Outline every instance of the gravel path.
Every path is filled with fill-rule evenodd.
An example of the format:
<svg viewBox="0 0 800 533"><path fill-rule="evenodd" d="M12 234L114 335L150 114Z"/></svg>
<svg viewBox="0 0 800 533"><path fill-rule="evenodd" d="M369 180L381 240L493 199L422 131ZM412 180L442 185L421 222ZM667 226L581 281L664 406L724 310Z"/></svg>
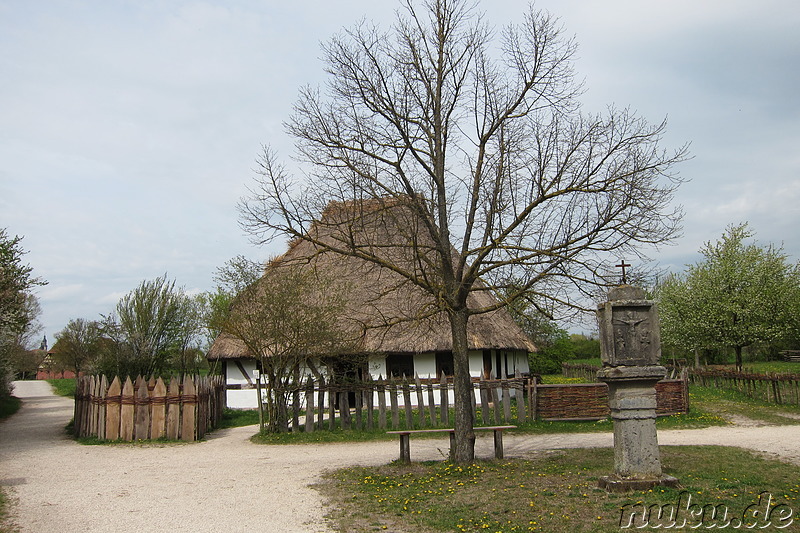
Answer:
<svg viewBox="0 0 800 533"><path fill-rule="evenodd" d="M16 382L15 394L24 400L21 411L0 425L0 484L10 493L15 524L24 532L140 532L144 531L199 532L315 532L328 531L321 496L310 487L324 470L351 465L379 465L397 459L397 442L379 442L289 446L263 446L251 444L248 439L256 430L252 427L215 431L205 442L181 445L82 446L65 437L63 428L72 416L72 400L54 396L45 381ZM768 427L715 427L698 430L675 430L658 432L660 444L722 444L735 445L778 456L800 465L800 426L772 426ZM574 447L612 446L614 438L609 434L505 435L506 456L524 456L541 450ZM443 458L449 442L445 439L416 440L411 444L413 460ZM482 458L492 456L492 438L480 436L475 453Z"/></svg>

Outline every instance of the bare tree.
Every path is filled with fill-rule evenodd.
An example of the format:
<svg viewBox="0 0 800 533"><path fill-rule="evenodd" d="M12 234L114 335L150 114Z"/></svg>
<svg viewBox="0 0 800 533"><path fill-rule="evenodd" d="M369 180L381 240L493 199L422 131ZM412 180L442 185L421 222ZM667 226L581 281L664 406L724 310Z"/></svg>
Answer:
<svg viewBox="0 0 800 533"><path fill-rule="evenodd" d="M630 258L643 254L641 246L665 243L676 237L682 212L669 206L680 181L671 169L686 156L685 147L669 153L659 147L666 123L651 126L628 110L610 109L602 117L581 112L577 98L582 90L571 68L577 47L551 15L530 8L520 23L495 32L465 0L406 0L393 27L385 32L365 21L331 39L323 48L329 78L326 90L303 88L286 129L296 140L305 179L295 179L266 146L260 158L255 185L240 206L243 225L261 243L279 236L309 240L322 249L359 258L393 271L431 295L431 305L449 317L455 366L455 460L472 461L474 449L466 331L469 317L505 305L526 294L542 306L586 307L592 286L605 284L601 266L617 253ZM360 208L342 212L335 225L320 231L321 212L332 200L355 206L366 199L373 214L377 204L385 206L384 216L397 218L397 204L413 214L413 222L392 224L408 234L393 240L396 249L352 239L366 214ZM466 303L474 291L491 291L502 296L490 306L476 309Z"/></svg>
<svg viewBox="0 0 800 533"><path fill-rule="evenodd" d="M261 362L261 371L266 379L266 398L267 430L271 432L284 432L288 423L288 402L292 383L298 381L302 372L314 366L316 360L337 356L342 353L352 353L352 345L345 332L339 328L339 315L345 303L339 292L332 289L327 281L317 276L314 269L280 265L274 262L261 278L241 288L231 305L222 325L223 332L241 342L249 353Z"/></svg>
<svg viewBox="0 0 800 533"><path fill-rule="evenodd" d="M100 323L79 318L70 320L64 328L56 336L56 343L53 348L55 363L74 371L76 380L80 377L80 373L86 369L100 354L102 340Z"/></svg>

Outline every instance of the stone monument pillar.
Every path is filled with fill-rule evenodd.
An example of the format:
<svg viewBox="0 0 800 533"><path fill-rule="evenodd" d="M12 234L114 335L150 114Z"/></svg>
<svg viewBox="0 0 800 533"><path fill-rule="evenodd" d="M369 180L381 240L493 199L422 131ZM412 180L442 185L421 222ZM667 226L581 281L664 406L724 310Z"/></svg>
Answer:
<svg viewBox="0 0 800 533"><path fill-rule="evenodd" d="M656 427L656 397L655 384L666 376L666 369L659 365L660 353L660 338L658 318L654 302L645 300L644 290L628 285L623 285L609 290L609 301L599 305L597 312L600 330L601 354L603 369L598 372L598 379L608 385L610 406L614 429L615 474L601 478L600 486L610 491L645 490L657 485L677 486L677 479L662 474Z"/></svg>

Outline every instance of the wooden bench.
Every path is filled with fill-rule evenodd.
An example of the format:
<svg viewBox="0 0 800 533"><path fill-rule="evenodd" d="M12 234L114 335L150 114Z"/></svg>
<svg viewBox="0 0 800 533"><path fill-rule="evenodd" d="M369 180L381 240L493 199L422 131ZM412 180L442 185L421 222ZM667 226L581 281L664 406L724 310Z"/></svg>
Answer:
<svg viewBox="0 0 800 533"><path fill-rule="evenodd" d="M410 462L410 435L414 434L437 433L449 432L450 440L450 458L452 459L455 442L455 430L450 427L445 429L402 430L394 431L388 431L387 434L397 434L400 438L400 461L405 462ZM504 457L503 444L503 431L510 429L514 429L518 426L509 425L505 426L496 426L474 427L474 431L485 430L492 430L494 433L494 441L495 459L501 459Z"/></svg>

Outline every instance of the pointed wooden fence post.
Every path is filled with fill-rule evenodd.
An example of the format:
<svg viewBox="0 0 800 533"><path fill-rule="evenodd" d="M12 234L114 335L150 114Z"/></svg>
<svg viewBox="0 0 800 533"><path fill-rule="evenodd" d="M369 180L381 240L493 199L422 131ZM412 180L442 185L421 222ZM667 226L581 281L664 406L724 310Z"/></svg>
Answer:
<svg viewBox="0 0 800 533"><path fill-rule="evenodd" d="M385 382L380 374L379 376L377 385L378 401L378 408L379 412L378 427L385 430L387 426L386 419L386 398L385 393L386 391Z"/></svg>
<svg viewBox="0 0 800 533"><path fill-rule="evenodd" d="M107 377L103 374L100 378L100 392L99 403L98 424L97 437L102 440L106 438L106 404L108 385Z"/></svg>
<svg viewBox="0 0 800 533"><path fill-rule="evenodd" d="M367 386L362 393L362 398L363 396L366 412L366 428L370 431L374 429L374 402L375 384L368 372L365 381Z"/></svg>
<svg viewBox="0 0 800 533"><path fill-rule="evenodd" d="M93 380L91 376L85 376L83 394L81 405L81 413L82 421L80 434L84 437L91 435L91 405L93 386Z"/></svg>
<svg viewBox="0 0 800 533"><path fill-rule="evenodd" d="M87 435L96 437L98 432L99 398L99 387L100 383L99 376L93 376L90 377L90 391L89 422Z"/></svg>
<svg viewBox="0 0 800 533"><path fill-rule="evenodd" d="M83 422L82 415L82 405L85 376L77 378L76 383L76 388L74 397L73 414L73 430L75 435L79 437L81 436L82 426Z"/></svg>
<svg viewBox="0 0 800 533"><path fill-rule="evenodd" d="M320 430L324 429L325 403L325 385L326 385L324 376L320 375L319 377L317 397L317 418L315 423L316 429Z"/></svg>
<svg viewBox="0 0 800 533"><path fill-rule="evenodd" d="M180 430L181 415L180 411L181 407L180 385L176 377L171 377L167 398L167 438L170 440L176 440L179 438Z"/></svg>
<svg viewBox="0 0 800 533"><path fill-rule="evenodd" d="M416 394L417 402L417 406L419 414L419 422L420 428L424 428L427 424L426 419L426 415L424 401L424 396L421 381L418 374L415 373L415 378L414 382Z"/></svg>
<svg viewBox="0 0 800 533"><path fill-rule="evenodd" d="M115 376L108 390L106 398L106 439L114 441L118 440L120 435L121 395L121 387L119 377Z"/></svg>
<svg viewBox="0 0 800 533"><path fill-rule="evenodd" d="M333 431L335 429L336 419L336 414L337 392L332 377L328 384L328 398L329 420L328 424L329 430Z"/></svg>
<svg viewBox="0 0 800 533"><path fill-rule="evenodd" d="M413 421L413 408L411 404L411 393L408 378L404 376L402 384L404 404L405 418L405 424L407 429L413 429L414 426Z"/></svg>
<svg viewBox="0 0 800 533"><path fill-rule="evenodd" d="M494 414L494 424L499 425L503 424L501 417L501 394L498 394L498 390L497 386L499 383L498 379L491 375L490 376L491 383L490 394L490 401L492 402Z"/></svg>
<svg viewBox="0 0 800 533"><path fill-rule="evenodd" d="M475 393L473 388L471 396L472 408L472 412L473 424L477 424L477 401ZM478 386L480 386L480 383L477 383ZM475 382L472 386L474 387Z"/></svg>
<svg viewBox="0 0 800 533"><path fill-rule="evenodd" d="M181 421L181 440L186 441L192 441L196 440L195 432L196 428L196 413L197 401L196 388L194 383L190 376L185 375L183 381L183 387L181 397L182 406Z"/></svg>
<svg viewBox="0 0 800 533"><path fill-rule="evenodd" d="M150 427L150 401L147 382L143 380L137 380L138 386L135 393L134 435L134 440L148 440L150 437L149 433Z"/></svg>
<svg viewBox="0 0 800 533"><path fill-rule="evenodd" d="M429 418L431 427L436 427L437 425L436 409L434 391L433 382L435 381L429 376L427 383L427 390L428 404Z"/></svg>
<svg viewBox="0 0 800 533"><path fill-rule="evenodd" d="M504 374L502 385L503 405L504 423L509 424L512 422L511 405L510 384L507 376Z"/></svg>
<svg viewBox="0 0 800 533"><path fill-rule="evenodd" d="M525 392L524 381L520 380L521 381L517 381L517 386L515 390L515 395L517 408L518 422L518 426L526 423L528 414L527 411L527 402L525 398Z"/></svg>
<svg viewBox="0 0 800 533"><path fill-rule="evenodd" d="M152 439L158 439L166 436L166 414L167 392L166 385L160 376L156 382L153 390L153 394L151 403L152 407L151 430L150 434Z"/></svg>
<svg viewBox="0 0 800 533"><path fill-rule="evenodd" d="M135 407L134 386L129 376L127 377L122 389L120 419L120 433L119 438L124 441L132 441L134 433L134 413Z"/></svg>
<svg viewBox="0 0 800 533"><path fill-rule="evenodd" d="M300 415L300 393L301 385L299 380L299 376L296 376L291 385L292 411L292 432L300 432L300 426L299 417Z"/></svg>
<svg viewBox="0 0 800 533"><path fill-rule="evenodd" d="M480 380L479 385L481 404L481 417L483 425L489 425L490 422L489 417L490 408L489 407L489 392L488 387L482 375Z"/></svg>
<svg viewBox="0 0 800 533"><path fill-rule="evenodd" d="M355 405L355 429L359 431L364 429L363 421L364 417L363 408L363 388L360 383L356 384L355 383L350 385L354 388L353 392Z"/></svg>
<svg viewBox="0 0 800 533"><path fill-rule="evenodd" d="M442 424L447 428L449 425L449 404L448 381L446 375L443 370L440 380L440 411Z"/></svg>
<svg viewBox="0 0 800 533"><path fill-rule="evenodd" d="M314 404L314 391L313 382L311 376L308 376L305 391L306 412L305 421L305 432L309 433L313 432L314 428L315 407Z"/></svg>
<svg viewBox="0 0 800 533"><path fill-rule="evenodd" d="M399 429L399 422L398 389L396 380L392 377L388 388L389 389L390 401L392 428L396 430Z"/></svg>

